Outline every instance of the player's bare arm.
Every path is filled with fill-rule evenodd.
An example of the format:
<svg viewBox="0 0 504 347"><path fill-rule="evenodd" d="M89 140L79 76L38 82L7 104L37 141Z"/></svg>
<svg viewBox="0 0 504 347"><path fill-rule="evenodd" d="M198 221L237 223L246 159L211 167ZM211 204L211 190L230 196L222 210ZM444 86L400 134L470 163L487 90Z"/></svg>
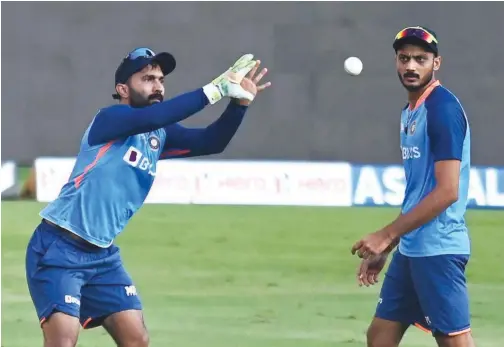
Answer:
<svg viewBox="0 0 504 347"><path fill-rule="evenodd" d="M396 244L401 236L427 223L436 217L451 205L458 200L458 196L460 165L460 160L447 160L435 162L435 170L436 186L417 206L408 213L399 215L399 217L379 231L369 235L355 244L352 250L353 255L356 253L362 258L378 255L389 249L391 245Z"/></svg>
<svg viewBox="0 0 504 347"><path fill-rule="evenodd" d="M393 239L397 239L401 236L429 222L445 210L451 205L458 200L460 167L460 160L445 160L436 162L434 166L435 170L436 185L433 191L426 196L413 210L406 214L402 214L391 224L384 228L384 232L389 234Z"/></svg>
<svg viewBox="0 0 504 347"><path fill-rule="evenodd" d="M435 185L431 191L408 212L400 214L394 221L378 231L368 235L356 243L352 248L352 254L357 253L359 257L366 259L371 256L379 254L390 249L393 244L397 242L400 237L424 225L442 213L449 207L458 200L459 186L463 143L467 129L467 122L463 112L454 102L444 102L429 106L430 111L427 115L428 119L427 131L431 146L430 150L433 157Z"/></svg>

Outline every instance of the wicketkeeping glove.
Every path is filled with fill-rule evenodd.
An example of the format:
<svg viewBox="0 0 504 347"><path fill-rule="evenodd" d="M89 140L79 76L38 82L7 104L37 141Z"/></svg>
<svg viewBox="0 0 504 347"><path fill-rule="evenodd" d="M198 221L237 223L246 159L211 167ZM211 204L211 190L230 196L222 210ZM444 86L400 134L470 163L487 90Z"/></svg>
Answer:
<svg viewBox="0 0 504 347"><path fill-rule="evenodd" d="M240 84L247 73L255 66L256 62L253 58L253 54L245 54L239 59L225 72L216 78L210 83L204 86L203 90L208 99L210 104L214 104L224 97L227 97L241 99L246 99L251 101L255 98L253 94L243 89Z"/></svg>

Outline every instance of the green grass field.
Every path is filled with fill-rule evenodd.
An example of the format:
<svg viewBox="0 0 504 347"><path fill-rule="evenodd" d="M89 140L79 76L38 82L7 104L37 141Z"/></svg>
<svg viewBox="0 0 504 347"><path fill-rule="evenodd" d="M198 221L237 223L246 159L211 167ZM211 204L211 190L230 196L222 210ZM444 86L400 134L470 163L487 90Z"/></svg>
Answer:
<svg viewBox="0 0 504 347"><path fill-rule="evenodd" d="M379 288L358 288L353 277L359 259L350 255L350 247L357 238L380 227L398 213L397 209L379 208L331 208L146 205L133 219L125 231L118 239L126 266L135 280L137 289L143 300L152 346L203 347L280 347L365 346L365 331L375 309ZM37 215L43 204L21 201L2 203L2 347L41 346L41 333L26 286L24 270L25 246L39 219ZM504 211L470 211L467 216L473 238L473 256L468 268L473 317L473 327L478 347L504 347L504 335L501 330L504 325L504 256L502 250ZM101 328L81 332L79 347L101 347L114 345ZM403 346L435 346L429 335L413 328L406 335Z"/></svg>

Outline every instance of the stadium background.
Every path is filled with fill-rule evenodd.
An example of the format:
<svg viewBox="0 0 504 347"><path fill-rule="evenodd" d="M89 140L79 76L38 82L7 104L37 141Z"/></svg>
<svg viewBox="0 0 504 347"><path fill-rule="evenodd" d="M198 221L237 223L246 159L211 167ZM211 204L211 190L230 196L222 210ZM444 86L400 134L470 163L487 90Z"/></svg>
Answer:
<svg viewBox="0 0 504 347"><path fill-rule="evenodd" d="M167 50L177 56L178 68L166 81L166 95L174 95L203 85L225 69L243 52L253 52L269 69L273 87L258 99L231 146L219 158L339 160L388 164L400 162L397 131L400 110L406 101L406 95L396 76L391 43L397 31L408 25L426 25L437 32L444 61L439 76L442 82L459 96L469 115L473 132L473 163L481 165L503 165L501 134L504 128L504 117L499 113L504 73L501 63L504 3L397 2L383 3L346 2L300 3L239 2L215 3L112 2L108 3L72 2L7 2L2 5L2 126L2 158L28 162L41 155L75 156L83 132L98 109L112 103L115 69L127 52L138 46L149 46L156 51ZM343 59L353 55L360 57L365 65L362 75L356 78L346 75L343 69ZM219 115L225 105L218 105L191 119L188 124L205 124Z"/></svg>
<svg viewBox="0 0 504 347"><path fill-rule="evenodd" d="M502 133L504 119L499 112L504 74L501 62L504 3L396 2L383 3L355 2L244 3L37 2L3 2L2 7L2 161L11 160L21 166L21 182L27 178L32 161L41 156L74 157L82 134L98 108L112 104L113 76L118 63L131 48L148 45L156 51L168 50L176 56L179 66L166 82L168 96L202 86L230 65L243 52L254 52L268 68L273 87L258 98L226 152L211 159L263 159L313 161L345 161L363 164L400 164L398 144L399 112L407 97L395 73L391 42L395 33L406 25L425 25L437 31L444 60L439 76L442 82L460 97L472 124L472 164L481 165L482 199L504 206L504 169L498 171L495 186L488 187L488 167L504 166ZM364 346L365 330L374 309L379 287L358 291L353 278L357 260L349 256L349 247L357 238L382 226L398 214L396 208L346 207L211 206L151 204L141 210L118 240L126 263L143 298L153 346L273 346L277 347ZM2 165L2 346L19 347L39 345L41 336L26 287L24 275L24 251L44 201L5 201L4 178ZM473 238L473 256L468 271L474 327L478 346L496 347L504 345L502 333L504 297L503 255L500 249L504 219L503 211L468 211L467 219ZM354 54L364 60L364 74L355 78L343 72L343 59ZM79 346L87 347L111 345L108 337L99 329L83 334ZM216 118L225 106L219 104L188 120L187 125L204 125ZM403 346L432 346L429 336L412 329ZM381 200L387 200L385 167L370 167L380 178Z"/></svg>

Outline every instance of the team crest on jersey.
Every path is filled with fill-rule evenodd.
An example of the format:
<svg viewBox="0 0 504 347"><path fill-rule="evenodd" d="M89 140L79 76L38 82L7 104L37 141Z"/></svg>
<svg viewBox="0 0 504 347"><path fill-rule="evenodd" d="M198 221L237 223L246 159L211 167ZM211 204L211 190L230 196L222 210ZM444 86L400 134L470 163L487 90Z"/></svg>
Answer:
<svg viewBox="0 0 504 347"><path fill-rule="evenodd" d="M410 131L410 135L413 135L415 133L416 129L416 121L413 121L412 125L411 123Z"/></svg>
<svg viewBox="0 0 504 347"><path fill-rule="evenodd" d="M151 135L150 137L149 135L148 141L150 148L156 151L159 149L160 145L160 140L157 136L153 135Z"/></svg>

